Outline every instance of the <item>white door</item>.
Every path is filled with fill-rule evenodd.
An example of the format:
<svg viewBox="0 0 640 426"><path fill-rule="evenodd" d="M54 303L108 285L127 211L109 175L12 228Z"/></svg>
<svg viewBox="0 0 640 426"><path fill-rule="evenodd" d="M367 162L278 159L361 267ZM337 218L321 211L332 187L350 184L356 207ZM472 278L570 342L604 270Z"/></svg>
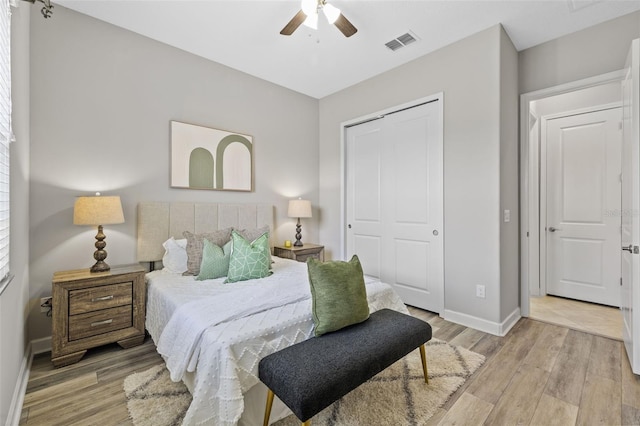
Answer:
<svg viewBox="0 0 640 426"><path fill-rule="evenodd" d="M382 150L383 144L382 125L384 120L380 119L352 127L347 129L347 187L346 194L347 220L346 245L347 261L354 254L358 255L365 274L382 279L381 269L383 238L381 179L383 156Z"/></svg>
<svg viewBox="0 0 640 426"><path fill-rule="evenodd" d="M613 306L620 306L620 207L621 185L620 181L621 165L621 107L548 120L546 128L546 249L547 294L555 295Z"/></svg>
<svg viewBox="0 0 640 426"><path fill-rule="evenodd" d="M346 135L347 145L347 257L358 254L366 274L378 277L381 281L391 284L405 303L435 312L441 312L443 308L444 281L443 246L443 189L442 107L439 101L435 101L386 115L380 119L349 128Z"/></svg>
<svg viewBox="0 0 640 426"><path fill-rule="evenodd" d="M623 150L622 173L622 249L621 273L622 277L621 304L624 324L623 335L626 349L632 369L635 374L640 374L640 255L637 250L640 243L640 128L640 40L636 39L632 43L627 59L625 78L622 83L623 109Z"/></svg>

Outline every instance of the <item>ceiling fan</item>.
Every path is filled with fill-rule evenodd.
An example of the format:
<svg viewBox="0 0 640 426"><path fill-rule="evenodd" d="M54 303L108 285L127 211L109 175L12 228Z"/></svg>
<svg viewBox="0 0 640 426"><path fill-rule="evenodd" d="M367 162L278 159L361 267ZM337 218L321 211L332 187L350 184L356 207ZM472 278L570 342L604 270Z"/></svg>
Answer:
<svg viewBox="0 0 640 426"><path fill-rule="evenodd" d="M353 25L341 12L341 10L330 4L325 0L301 0L301 9L285 26L279 33L283 35L290 35L302 24L311 28L317 29L319 11L322 10L329 23L334 25L342 32L345 37L349 37L356 33L357 29Z"/></svg>

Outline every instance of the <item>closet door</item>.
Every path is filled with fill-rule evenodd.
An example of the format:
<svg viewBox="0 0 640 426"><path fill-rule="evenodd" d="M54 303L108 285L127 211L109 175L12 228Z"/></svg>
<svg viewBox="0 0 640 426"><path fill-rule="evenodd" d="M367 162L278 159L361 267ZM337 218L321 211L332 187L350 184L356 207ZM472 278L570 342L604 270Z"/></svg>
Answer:
<svg viewBox="0 0 640 426"><path fill-rule="evenodd" d="M384 225L382 219L382 197L381 188L383 152L382 118L352 127L347 129L347 188L346 192L347 224L347 238L346 245L347 261L354 253L358 255L365 274L382 279L381 269Z"/></svg>
<svg viewBox="0 0 640 426"><path fill-rule="evenodd" d="M442 122L440 100L386 115L380 119L349 128L347 132L347 257L355 253L360 257L366 274L378 277L394 287L405 303L439 313L443 308L443 181Z"/></svg>

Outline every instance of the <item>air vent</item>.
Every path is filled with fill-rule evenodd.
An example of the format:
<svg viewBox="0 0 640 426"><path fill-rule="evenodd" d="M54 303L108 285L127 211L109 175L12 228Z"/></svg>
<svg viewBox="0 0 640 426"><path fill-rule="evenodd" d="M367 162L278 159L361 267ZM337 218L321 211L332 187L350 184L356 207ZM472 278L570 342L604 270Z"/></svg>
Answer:
<svg viewBox="0 0 640 426"><path fill-rule="evenodd" d="M404 46L401 42L396 39L394 39L390 41L386 43L385 42L385 46L391 50L394 51Z"/></svg>
<svg viewBox="0 0 640 426"><path fill-rule="evenodd" d="M408 32L384 44L386 47L393 51L395 51L414 42L418 40L418 38L412 32Z"/></svg>

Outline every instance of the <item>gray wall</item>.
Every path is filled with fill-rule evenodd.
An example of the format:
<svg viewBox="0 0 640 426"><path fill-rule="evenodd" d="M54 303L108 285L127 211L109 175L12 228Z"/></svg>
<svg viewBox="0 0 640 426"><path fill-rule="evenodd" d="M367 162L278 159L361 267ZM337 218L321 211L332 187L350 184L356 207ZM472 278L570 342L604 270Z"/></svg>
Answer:
<svg viewBox="0 0 640 426"><path fill-rule="evenodd" d="M501 93L500 76L501 26L496 26L320 100L320 202L323 212L320 224L320 240L330 247L330 256L335 258L340 256L340 194L341 180L340 123L352 119L442 91L444 95L444 197L445 293L445 309L495 322L500 322L500 193ZM481 300L475 297L475 284L485 284L487 297Z"/></svg>
<svg viewBox="0 0 640 426"><path fill-rule="evenodd" d="M631 40L640 37L640 12L636 12L600 24L519 52L519 87L520 93L526 93L618 70L623 68Z"/></svg>
<svg viewBox="0 0 640 426"><path fill-rule="evenodd" d="M28 219L29 203L29 69L29 7L25 5L12 11L12 66L13 130L16 140L11 146L11 188L10 268L15 277L0 298L0 424L13 424L7 417L14 394L22 368L27 366L23 363L28 342L27 327L27 319L30 309L28 294L29 284L28 258L29 250L29 224Z"/></svg>
<svg viewBox="0 0 640 426"><path fill-rule="evenodd" d="M519 143L518 132L518 53L503 28L500 35L500 145L500 203L501 211L510 210L511 222L505 223L502 217L500 228L500 266L501 270L500 281L500 317L502 321L520 306L519 293L519 169L518 147Z"/></svg>
<svg viewBox="0 0 640 426"><path fill-rule="evenodd" d="M89 267L93 262L95 228L72 226L72 209L75 197L99 191L122 196L126 223L105 227L109 264L135 262L136 204L144 200L186 200L213 202L262 202L275 204L275 241L293 239L295 231L294 220L287 218L287 200L300 196L310 199L317 210L318 202L318 101L314 99L64 8L57 5L54 18L45 20L38 16L38 7L32 7L31 36L31 175L30 208L31 242L30 268L31 278L30 297L34 300L51 293L51 278L54 271ZM249 134L254 137L255 192L203 191L169 188L169 125L170 119ZM50 335L50 320L33 308L29 320L30 340ZM318 241L317 223L314 219L304 221L303 232L305 241Z"/></svg>

